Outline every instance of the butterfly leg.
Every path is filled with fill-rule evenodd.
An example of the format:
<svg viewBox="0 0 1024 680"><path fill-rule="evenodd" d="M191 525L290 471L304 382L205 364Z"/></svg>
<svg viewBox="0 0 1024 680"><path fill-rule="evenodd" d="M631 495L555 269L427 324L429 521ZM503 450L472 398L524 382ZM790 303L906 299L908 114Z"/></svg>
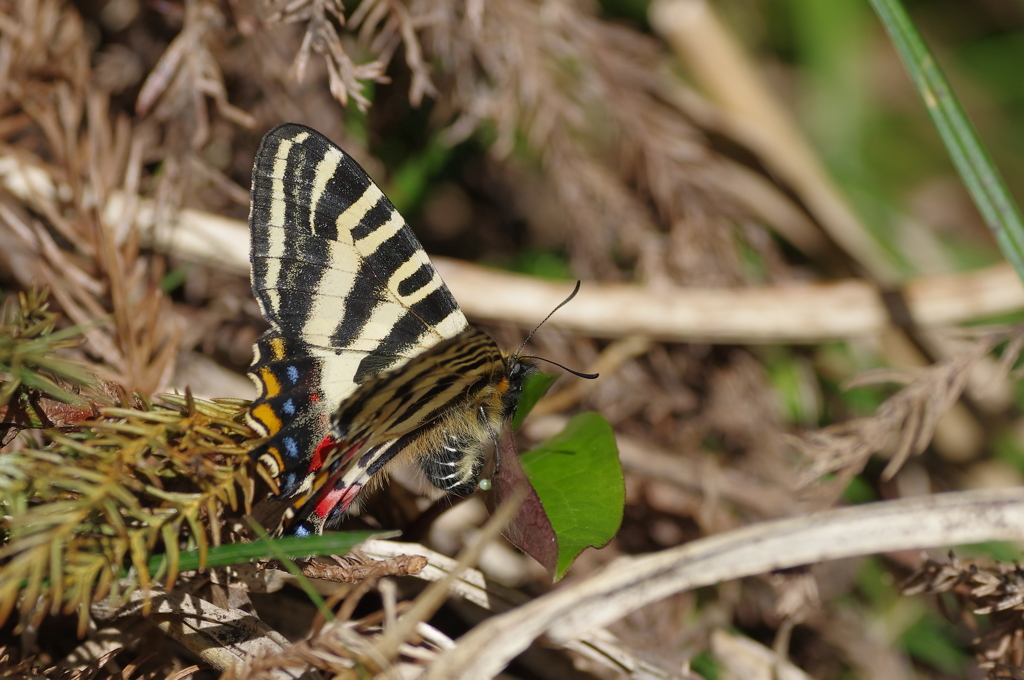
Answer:
<svg viewBox="0 0 1024 680"><path fill-rule="evenodd" d="M493 463L493 468L491 471L491 476L497 476L500 469L501 457L501 450L497 434L492 426L490 421L487 417L487 413L483 406L479 407L480 421L485 425L489 437L493 445L494 456Z"/></svg>

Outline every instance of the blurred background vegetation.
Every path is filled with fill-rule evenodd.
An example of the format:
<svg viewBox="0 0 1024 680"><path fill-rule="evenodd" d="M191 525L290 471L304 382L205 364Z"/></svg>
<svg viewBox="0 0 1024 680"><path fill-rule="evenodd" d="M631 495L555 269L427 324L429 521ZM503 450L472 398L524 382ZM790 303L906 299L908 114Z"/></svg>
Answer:
<svg viewBox="0 0 1024 680"><path fill-rule="evenodd" d="M727 36L747 54L753 81L776 101L822 165L807 164L771 123L775 115L714 74L727 59L703 28L687 33L665 9L702 3L572 0L292 2L246 0L0 0L0 289L9 303L35 283L49 287L61 326L84 324L84 342L60 355L83 363L103 380L146 396L187 387L205 397L253 397L245 372L254 340L265 329L242 266L212 236L211 216L245 221L252 159L263 133L282 121L302 122L322 131L356 157L409 221L429 253L550 280L585 279L580 304L592 283L618 284L656 306L693 290L827 292L827 283L853 281L887 300L883 319L845 333L810 330L819 319L780 316L790 335L716 336L714 331L615 333L606 318L561 327L558 315L535 340L536 353L603 376L594 385L563 385L543 412L556 419L581 408L600 411L616 429L626 469L626 521L612 545L585 554L566 580L582 579L617 556L657 551L746 524L854 503L952 490L1017 485L1024 481L1024 389L1000 370L999 358L1016 361L1015 330L993 338L977 324L1019 322L1019 280L998 278L999 304L949 313L948 322L917 323L915 300L969 288L956 272L999 274L1004 259L959 178L897 54L867 0L719 0L711 4ZM613 626L624 645L672 670L688 666L703 678L743 677L711 643L713 631L726 629L778 651L814 678L1021 677L1024 656L1014 571L991 563L1020 557L1010 545L978 547L979 567L931 556L961 587L968 573L992 574L1003 618L976 618L957 609L984 606L967 587L935 599L901 594L899 584L922 565L917 551L827 564L674 596ZM1015 196L1024 184L1024 3L1017 0L907 0L907 5ZM48 616L43 630L16 631L13 616L0 631L12 665L24 656L45 667L67 658L78 640L45 632L74 630L78 618ZM486 311L488 290L460 289L448 279L464 307L505 345L515 347L527 329ZM484 570L535 594L552 587L527 559L505 548ZM481 521L482 510L472 508L423 537L436 549L453 554ZM418 519L411 493L389 488L383 497L402 512L367 508L380 527L409 529ZM520 660L508 677L616 677L575 658L577 669ZM180 648L154 642L160 651L144 671L163 678L193 662ZM158 235L190 225L209 230L208 252L184 251ZM887 471L899 434L924 414L923 444ZM27 429L1 453L52 446L52 436ZM454 606L438 622L454 637L473 624ZM904 417L878 411L903 383ZM878 380L847 389L846 381L880 366L892 369ZM825 300L815 313L825 317L850 310ZM120 665L140 657L141 644L133 640ZM305 624L313 612L289 603ZM976 330L950 334L957 323Z"/></svg>

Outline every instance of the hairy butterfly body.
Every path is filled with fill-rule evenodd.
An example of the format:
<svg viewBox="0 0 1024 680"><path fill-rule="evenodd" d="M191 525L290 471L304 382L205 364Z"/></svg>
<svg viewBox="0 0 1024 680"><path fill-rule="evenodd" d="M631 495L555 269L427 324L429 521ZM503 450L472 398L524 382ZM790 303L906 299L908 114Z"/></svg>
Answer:
<svg viewBox="0 0 1024 680"><path fill-rule="evenodd" d="M494 440L515 410L524 381L536 367L531 359L502 353L491 336L471 328L406 222L359 165L322 134L301 125L285 124L265 135L253 167L250 221L253 292L271 328L257 341L250 375L259 391L246 420L267 441L251 453L287 505L277 531L302 535L320 532L351 509L362 489L385 476L390 465L415 464L438 490L464 495L476 488L487 443Z"/></svg>

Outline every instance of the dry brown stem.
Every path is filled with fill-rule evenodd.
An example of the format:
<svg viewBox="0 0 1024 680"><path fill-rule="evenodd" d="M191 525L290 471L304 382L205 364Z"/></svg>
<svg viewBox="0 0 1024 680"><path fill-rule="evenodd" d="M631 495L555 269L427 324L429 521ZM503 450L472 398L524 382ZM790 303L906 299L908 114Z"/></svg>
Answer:
<svg viewBox="0 0 1024 680"><path fill-rule="evenodd" d="M407 576L419 574L426 565L426 560L418 556L400 556L382 561L369 559L357 549L348 555L337 559L337 564L327 564L319 562L308 562L300 566L301 573L308 578L324 580L340 583L356 583L372 579L378 579L390 576ZM270 568L284 569L279 563L271 561L266 567Z"/></svg>
<svg viewBox="0 0 1024 680"><path fill-rule="evenodd" d="M884 402L871 417L850 420L807 433L803 438L791 440L807 457L811 464L798 483L801 487L832 473L836 475L821 490L834 498L863 467L871 455L886 449L894 437L898 440L883 475L888 480L904 465L910 456L921 454L931 441L939 420L960 398L973 367L999 343L1006 340L1011 341L1002 358L1005 371L1017 360L1021 349L1021 330L1013 329L1008 331L984 333L951 358L921 371L903 371L884 369L861 374L847 383L848 387L896 382L906 386Z"/></svg>
<svg viewBox="0 0 1024 680"><path fill-rule="evenodd" d="M387 83L387 78L383 75L387 60L379 58L357 65L344 48L336 26L345 26L345 9L341 0L279 0L265 3L273 13L267 21L271 24L305 23L306 27L302 42L293 64L293 77L301 83L305 76L311 51L323 57L328 72L330 93L342 104L346 104L350 95L361 110L366 111L371 103L363 93L362 79ZM390 45L390 50L394 51L395 45Z"/></svg>
<svg viewBox="0 0 1024 680"><path fill-rule="evenodd" d="M560 310L548 323L597 337L646 336L657 340L738 343L818 342L836 338L872 338L889 328L888 312L874 285L856 278L825 284L795 284L773 287L725 289L682 287L662 288L625 284L587 283L573 303ZM906 282L902 291L915 324L924 329L940 328L1018 310L1024 307L1024 287L1009 264L1001 264L970 272L920 277ZM434 263L468 315L477 318L511 321L531 327L565 297L565 285L500 271L436 256ZM195 211L186 211L154 233L154 245L170 254L204 263L213 261L242 275L248 271L246 224ZM148 227L152 214L143 203L138 217ZM108 204L111 214L117 214L121 204L115 200Z"/></svg>

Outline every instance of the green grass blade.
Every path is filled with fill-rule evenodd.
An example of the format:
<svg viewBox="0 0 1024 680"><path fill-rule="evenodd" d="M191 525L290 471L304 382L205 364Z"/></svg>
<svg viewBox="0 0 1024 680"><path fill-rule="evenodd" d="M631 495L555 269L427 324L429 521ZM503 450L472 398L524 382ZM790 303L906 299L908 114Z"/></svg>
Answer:
<svg viewBox="0 0 1024 680"><path fill-rule="evenodd" d="M1024 280L1024 222L1019 209L933 56L899 0L871 0L871 4L891 37L957 169L986 223L992 231L1005 256L1014 267L1020 277Z"/></svg>
<svg viewBox="0 0 1024 680"><path fill-rule="evenodd" d="M197 569L232 565L270 557L282 560L305 558L314 555L347 554L352 548L370 538L380 536L382 532L364 531L330 532L322 535L305 537L289 537L262 540L249 543L235 543L209 548L204 559L200 559L200 550L181 552L178 557L178 572ZM163 554L151 557L149 567L155 573L166 558Z"/></svg>

